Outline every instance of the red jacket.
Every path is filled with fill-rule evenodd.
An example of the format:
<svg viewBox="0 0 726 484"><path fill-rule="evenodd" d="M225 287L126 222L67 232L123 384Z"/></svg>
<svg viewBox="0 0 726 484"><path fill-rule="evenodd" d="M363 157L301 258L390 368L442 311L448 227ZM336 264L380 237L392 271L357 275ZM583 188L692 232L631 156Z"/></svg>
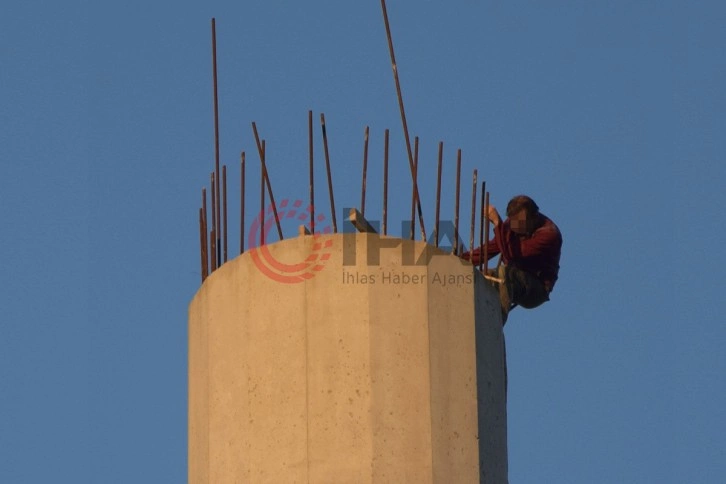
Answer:
<svg viewBox="0 0 726 484"><path fill-rule="evenodd" d="M519 235L511 231L509 218L495 228L495 239L488 241L487 260L501 253L504 263L518 268L536 276L551 291L558 277L559 264L562 242L562 235L554 222L544 215L540 214L544 222L529 236ZM470 260L475 265L481 264L481 247L461 256L465 259ZM500 241L505 241L501 245Z"/></svg>

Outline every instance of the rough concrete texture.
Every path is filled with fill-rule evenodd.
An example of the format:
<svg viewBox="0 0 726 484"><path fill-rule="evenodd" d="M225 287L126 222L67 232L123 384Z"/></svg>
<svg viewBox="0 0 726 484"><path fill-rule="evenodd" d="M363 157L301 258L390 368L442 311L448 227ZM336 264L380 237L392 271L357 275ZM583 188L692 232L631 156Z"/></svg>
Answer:
<svg viewBox="0 0 726 484"><path fill-rule="evenodd" d="M507 483L506 415L503 343L497 293L473 268L446 254L425 258L436 251L426 244L366 234L325 235L333 243L323 269L303 283L287 284L272 280L257 269L250 251L222 266L205 281L189 307L189 483ZM305 260L321 238L305 236L267 245L274 258L288 263Z"/></svg>

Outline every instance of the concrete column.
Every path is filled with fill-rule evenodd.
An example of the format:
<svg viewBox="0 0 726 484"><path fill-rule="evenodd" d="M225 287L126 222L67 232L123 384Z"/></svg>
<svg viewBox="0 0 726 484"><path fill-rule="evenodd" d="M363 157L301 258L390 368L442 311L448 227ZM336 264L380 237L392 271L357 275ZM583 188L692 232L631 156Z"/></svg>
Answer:
<svg viewBox="0 0 726 484"><path fill-rule="evenodd" d="M322 240L330 240L329 257L305 282L285 284L269 278L256 264L250 251L222 266L205 281L189 307L189 482L193 484L220 483L501 483L507 481L506 417L503 341L497 293L473 268L424 244L367 234L339 234L320 238L306 236L267 245L274 260L290 263L306 260Z"/></svg>

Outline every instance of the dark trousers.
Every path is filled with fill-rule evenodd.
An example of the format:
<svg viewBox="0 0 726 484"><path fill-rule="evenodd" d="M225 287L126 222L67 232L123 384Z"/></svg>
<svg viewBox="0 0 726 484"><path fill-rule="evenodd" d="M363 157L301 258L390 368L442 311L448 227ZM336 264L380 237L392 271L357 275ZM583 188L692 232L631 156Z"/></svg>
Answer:
<svg viewBox="0 0 726 484"><path fill-rule="evenodd" d="M502 264L499 268L497 275L499 279L503 279L504 283L499 285L500 300L502 311L502 323L505 324L508 317L509 310L516 305L529 309L535 308L549 300L549 292L541 280L529 273L515 267L509 266ZM495 269L490 272L496 272Z"/></svg>
<svg viewBox="0 0 726 484"><path fill-rule="evenodd" d="M549 292L541 280L529 273L515 267L509 266L504 266L504 279L509 305L515 304L528 309L535 308L549 300ZM507 301L502 299L503 303Z"/></svg>

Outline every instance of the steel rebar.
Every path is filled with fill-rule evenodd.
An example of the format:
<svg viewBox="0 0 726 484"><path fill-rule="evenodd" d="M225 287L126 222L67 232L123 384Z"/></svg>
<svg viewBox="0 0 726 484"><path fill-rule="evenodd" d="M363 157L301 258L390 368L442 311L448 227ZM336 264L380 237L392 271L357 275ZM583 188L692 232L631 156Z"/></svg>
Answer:
<svg viewBox="0 0 726 484"><path fill-rule="evenodd" d="M207 200L206 189L204 186L202 189L202 204L203 226L204 235L203 236L203 252L205 260L205 279L209 274L209 249L207 237L208 229L207 206Z"/></svg>
<svg viewBox="0 0 726 484"><path fill-rule="evenodd" d="M481 271L483 268L483 260L486 256L486 254L482 254L484 243L484 233L486 213L485 212L485 203L486 185L486 181L482 181L481 202L480 226L479 245L480 253L479 270Z"/></svg>
<svg viewBox="0 0 726 484"><path fill-rule="evenodd" d="M213 228L210 233L210 245L212 254L211 261L211 269L210 274L217 269L216 258L215 254L217 250L216 246L217 236L216 232Z"/></svg>
<svg viewBox="0 0 726 484"><path fill-rule="evenodd" d="M244 151L241 152L240 173L241 173L240 178L240 254L244 253L244 244L245 222L245 164L246 162L245 157L245 153Z"/></svg>
<svg viewBox="0 0 726 484"><path fill-rule="evenodd" d="M410 239L415 241L415 216L416 198L415 189L417 177L418 162L419 144L419 138L415 136L414 147L414 161L413 178L412 193L411 216L411 220Z"/></svg>
<svg viewBox="0 0 726 484"><path fill-rule="evenodd" d="M387 212L388 190L388 173L389 151L389 131L387 128L384 133L384 164L383 187L383 207L382 234L387 236Z"/></svg>
<svg viewBox="0 0 726 484"><path fill-rule="evenodd" d="M228 257L228 248L227 225L227 182L226 165L222 165L222 184L223 194L222 198L223 204L223 224L222 228L223 234L223 262L227 263Z"/></svg>
<svg viewBox="0 0 726 484"><path fill-rule="evenodd" d="M337 223L335 207L333 186L329 154L325 118L323 113L321 113L321 124L325 158L326 164L327 179L328 185L332 219L333 229L333 233L337 233Z"/></svg>
<svg viewBox="0 0 726 484"><path fill-rule="evenodd" d="M486 192L485 201L485 222L485 230L483 252L484 250L484 274L486 275L488 271L488 253L489 231L489 217L488 213L489 207L489 192Z"/></svg>
<svg viewBox="0 0 726 484"><path fill-rule="evenodd" d="M470 260L473 265L473 254L474 246L475 226L476 203L477 183L477 171L475 168L473 172L472 199L471 224L469 247Z"/></svg>
<svg viewBox="0 0 726 484"><path fill-rule="evenodd" d="M213 93L214 115L215 145L215 163L216 197L215 201L216 211L213 216L215 217L214 226L217 229L216 234L219 238L220 214L220 160L219 137L219 121L218 98L217 58L216 39L216 21L213 17L211 21L212 33L212 50L213 72ZM218 257L215 252L214 257Z"/></svg>
<svg viewBox="0 0 726 484"><path fill-rule="evenodd" d="M369 138L369 127L366 125L364 135L364 146L363 163L362 180L361 199L360 212L362 216L365 216L365 207L366 191L367 169L368 150Z"/></svg>
<svg viewBox="0 0 726 484"><path fill-rule="evenodd" d="M261 197L260 216L260 246L265 245L265 183L266 179L265 174L264 163L266 147L265 140L262 140L260 147L261 171L261 186L260 191Z"/></svg>
<svg viewBox="0 0 726 484"><path fill-rule="evenodd" d="M460 255L459 238L459 228L460 196L460 185L461 163L461 149L457 149L456 185L455 211L454 226L455 233L454 250L454 255Z"/></svg>
<svg viewBox="0 0 726 484"><path fill-rule="evenodd" d="M201 207L199 210L200 243L201 272L201 280L203 284L207 276L206 271L205 251L206 233L204 227L204 221L203 210Z"/></svg>
<svg viewBox="0 0 726 484"><path fill-rule="evenodd" d="M439 233L440 211L441 180L442 176L443 142L440 141L438 151L437 178L436 198L435 217L435 225L434 229L435 241L435 247L438 248L439 246Z"/></svg>
<svg viewBox="0 0 726 484"><path fill-rule="evenodd" d="M273 212L278 233L279 239L283 241L283 236L280 222L275 202L268 171L266 165L266 157L265 142L264 140L260 141L260 140L255 122L252 122L253 131L261 162L263 190L266 184Z"/></svg>
<svg viewBox="0 0 726 484"><path fill-rule="evenodd" d="M313 135L313 113L310 109L308 112L308 119L309 163L309 199L310 215L310 230L311 234L315 234L314 207L314 158Z"/></svg>
<svg viewBox="0 0 726 484"><path fill-rule="evenodd" d="M392 39L385 0L381 0L381 3L386 31L394 78L405 139L409 164L413 182L413 190L415 202L417 207L422 238L425 242L426 238L424 222L417 183L414 173L414 164L409 134L400 84Z"/></svg>
<svg viewBox="0 0 726 484"><path fill-rule="evenodd" d="M207 200L206 191L206 187L202 187L202 208L204 217L205 231L205 241L206 239L206 227L208 226L207 219L207 203L206 198Z"/></svg>
<svg viewBox="0 0 726 484"><path fill-rule="evenodd" d="M218 234L218 230L216 224L217 220L216 216L217 212L216 203L217 199L216 192L216 178L214 172L210 173L211 189L211 195L210 199L211 203L212 229L211 229L214 234ZM212 244L210 242L210 258L212 261L210 265L210 273L216 269L217 265L216 247L217 247L216 241L213 241L216 243Z"/></svg>

